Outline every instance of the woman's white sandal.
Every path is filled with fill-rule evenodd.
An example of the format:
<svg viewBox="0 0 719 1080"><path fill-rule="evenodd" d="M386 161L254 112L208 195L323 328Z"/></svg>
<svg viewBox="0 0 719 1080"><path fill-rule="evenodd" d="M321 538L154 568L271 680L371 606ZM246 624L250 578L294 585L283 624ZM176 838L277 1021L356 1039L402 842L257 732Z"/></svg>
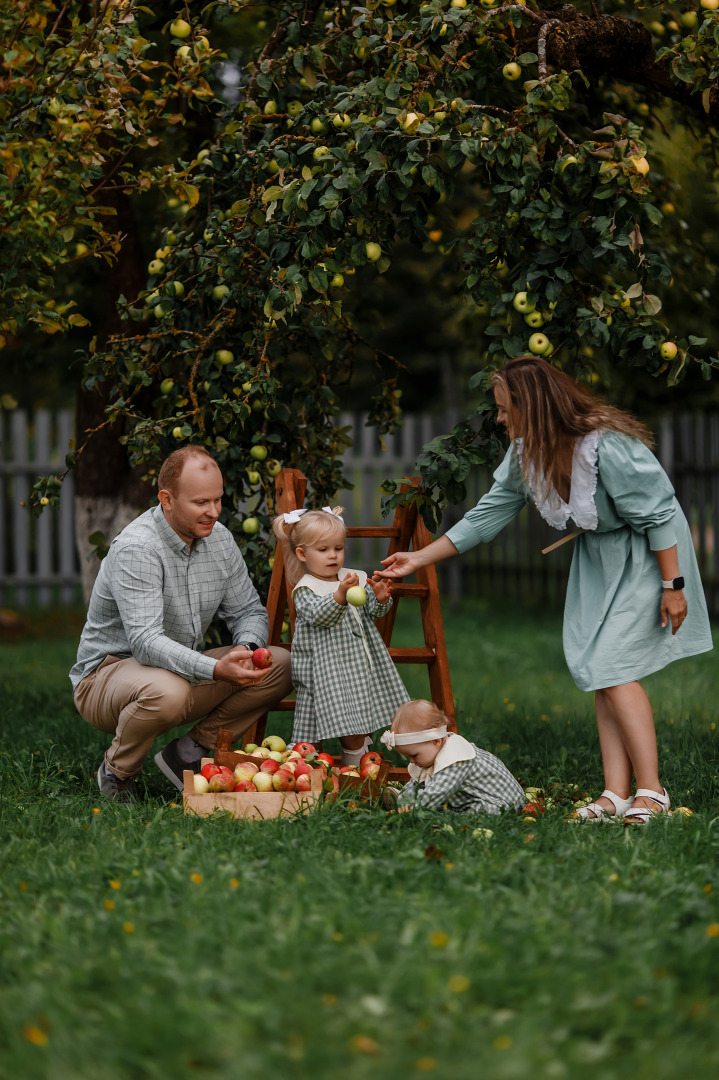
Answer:
<svg viewBox="0 0 719 1080"><path fill-rule="evenodd" d="M623 799L607 788L599 798L606 798L613 804L613 812L596 801L579 808L574 815L575 819L595 821L617 820L623 818L633 805L634 797ZM590 812L595 815L590 818Z"/></svg>
<svg viewBox="0 0 719 1080"><path fill-rule="evenodd" d="M657 815L666 814L669 810L671 803L666 789L662 789L662 793L647 789L639 788L636 792L635 798L644 797L650 798L654 802L658 804L658 808L639 806L635 806L624 816L629 823L640 824L645 824L653 817Z"/></svg>

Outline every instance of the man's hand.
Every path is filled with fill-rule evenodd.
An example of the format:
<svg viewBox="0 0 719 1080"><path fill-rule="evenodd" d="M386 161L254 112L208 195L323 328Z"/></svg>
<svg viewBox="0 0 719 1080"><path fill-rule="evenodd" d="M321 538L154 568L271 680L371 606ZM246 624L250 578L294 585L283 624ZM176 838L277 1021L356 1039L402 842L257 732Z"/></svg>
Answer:
<svg viewBox="0 0 719 1080"><path fill-rule="evenodd" d="M262 681L272 669L268 668L262 669L255 668L252 662L252 652L243 646L237 646L217 660L213 675L215 681L226 681L241 686L253 686Z"/></svg>
<svg viewBox="0 0 719 1080"><path fill-rule="evenodd" d="M383 605L387 603L391 596L391 586L388 580L373 578L372 580L368 579L367 584L373 589L376 598L379 605ZM379 573L375 570L375 574Z"/></svg>
<svg viewBox="0 0 719 1080"><path fill-rule="evenodd" d="M346 606L347 600L347 592L350 588L359 585L359 578L357 574L353 573L344 577L339 584L337 589L333 595L336 602L341 606Z"/></svg>

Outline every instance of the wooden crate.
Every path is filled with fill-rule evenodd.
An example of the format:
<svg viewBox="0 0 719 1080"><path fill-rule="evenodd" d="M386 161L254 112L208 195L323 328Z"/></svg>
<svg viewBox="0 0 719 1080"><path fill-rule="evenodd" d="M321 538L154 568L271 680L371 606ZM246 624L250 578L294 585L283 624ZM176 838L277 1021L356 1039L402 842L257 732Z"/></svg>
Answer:
<svg viewBox="0 0 719 1080"><path fill-rule="evenodd" d="M315 769L311 775L311 792L211 792L199 794L194 791L194 773L186 769L183 774L183 807L185 813L206 816L218 811L229 811L234 817L255 820L289 816L299 813L306 814L321 801L323 776L322 769ZM203 759L203 766L213 760Z"/></svg>

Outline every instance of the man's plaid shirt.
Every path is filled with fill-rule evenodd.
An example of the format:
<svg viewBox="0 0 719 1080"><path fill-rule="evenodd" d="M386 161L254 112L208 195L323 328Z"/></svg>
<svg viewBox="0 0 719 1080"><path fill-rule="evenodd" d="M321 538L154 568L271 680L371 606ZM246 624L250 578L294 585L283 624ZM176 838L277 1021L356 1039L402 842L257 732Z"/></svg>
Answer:
<svg viewBox="0 0 719 1080"><path fill-rule="evenodd" d="M217 522L209 537L195 540L191 550L167 522L159 505L143 513L114 539L95 582L75 664L69 675L74 688L110 654L121 658L134 657L141 665L162 667L192 681L212 679L216 660L199 652L206 631L215 615L223 620L231 632L233 643L252 642L266 644L270 622L230 531Z"/></svg>

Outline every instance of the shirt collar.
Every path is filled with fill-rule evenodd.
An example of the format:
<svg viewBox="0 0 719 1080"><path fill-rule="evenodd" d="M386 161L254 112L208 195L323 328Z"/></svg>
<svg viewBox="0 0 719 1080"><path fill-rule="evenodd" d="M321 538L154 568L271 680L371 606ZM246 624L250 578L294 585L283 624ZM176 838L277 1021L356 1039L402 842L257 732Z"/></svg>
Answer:
<svg viewBox="0 0 719 1080"><path fill-rule="evenodd" d="M423 768L413 763L409 763L408 770L410 777L416 781L427 780L442 770L453 764L467 760L472 760L476 754L473 744L461 736L455 733L450 733L446 738L435 759L431 766Z"/></svg>
<svg viewBox="0 0 719 1080"><path fill-rule="evenodd" d="M163 512L162 507L159 503L158 505L152 508L150 512L153 518L158 534L170 549L179 554L185 556L189 556L196 549L198 544L204 543L204 538L196 539L192 548L179 536L167 521Z"/></svg>
<svg viewBox="0 0 719 1080"><path fill-rule="evenodd" d="M300 588L308 588L317 595L322 596L332 594L337 590L338 581L328 581L306 573L293 588L293 592ZM359 578L359 583L360 587L366 587L367 577L366 572L343 567L338 572L338 577L340 581L349 574L357 574Z"/></svg>

